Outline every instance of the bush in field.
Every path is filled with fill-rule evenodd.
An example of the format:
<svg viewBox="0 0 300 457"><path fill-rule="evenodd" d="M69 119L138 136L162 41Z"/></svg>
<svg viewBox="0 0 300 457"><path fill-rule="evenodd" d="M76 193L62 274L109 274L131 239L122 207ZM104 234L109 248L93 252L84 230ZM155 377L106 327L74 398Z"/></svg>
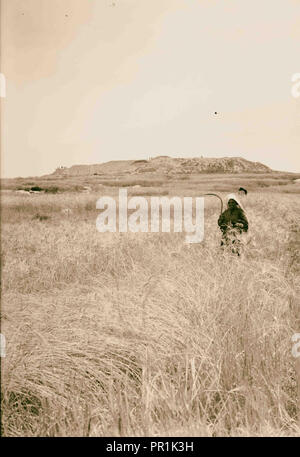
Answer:
<svg viewBox="0 0 300 457"><path fill-rule="evenodd" d="M45 191L45 193L50 193L54 194L58 193L59 190L62 190L55 186L51 186L53 187L49 187L44 189Z"/></svg>
<svg viewBox="0 0 300 457"><path fill-rule="evenodd" d="M41 221L46 220L50 219L49 218L49 216L45 215L36 214L33 218L33 219L37 219Z"/></svg>

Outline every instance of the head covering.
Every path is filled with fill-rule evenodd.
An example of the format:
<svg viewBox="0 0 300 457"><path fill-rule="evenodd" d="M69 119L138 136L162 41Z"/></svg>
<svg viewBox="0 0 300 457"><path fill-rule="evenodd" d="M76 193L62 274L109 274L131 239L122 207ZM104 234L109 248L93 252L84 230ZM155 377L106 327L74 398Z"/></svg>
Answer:
<svg viewBox="0 0 300 457"><path fill-rule="evenodd" d="M238 199L234 193L230 193L232 194L228 194L225 198L226 204L228 208L228 203L231 199L236 201L236 202L240 207L240 208L244 210L244 209L239 199Z"/></svg>

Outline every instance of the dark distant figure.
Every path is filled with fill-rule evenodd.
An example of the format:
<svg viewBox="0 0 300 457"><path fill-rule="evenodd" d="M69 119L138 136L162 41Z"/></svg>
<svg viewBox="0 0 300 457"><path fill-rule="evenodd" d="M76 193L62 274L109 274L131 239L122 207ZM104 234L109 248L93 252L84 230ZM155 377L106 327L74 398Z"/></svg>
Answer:
<svg viewBox="0 0 300 457"><path fill-rule="evenodd" d="M236 254L240 256L242 245L243 244L241 239L243 232L248 232L248 221L241 203L235 195L236 194L230 194L226 196L227 204L227 208L220 216L218 220L218 224L222 233L221 247L225 248L227 247L231 248L231 252Z"/></svg>
<svg viewBox="0 0 300 457"><path fill-rule="evenodd" d="M241 187L239 189L239 193L242 194L247 195L248 192L245 188Z"/></svg>

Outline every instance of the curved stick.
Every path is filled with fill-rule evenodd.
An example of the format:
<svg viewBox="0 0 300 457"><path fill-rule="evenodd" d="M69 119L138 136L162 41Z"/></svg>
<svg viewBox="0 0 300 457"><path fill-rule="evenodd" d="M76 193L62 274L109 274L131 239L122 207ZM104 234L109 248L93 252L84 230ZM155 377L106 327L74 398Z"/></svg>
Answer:
<svg viewBox="0 0 300 457"><path fill-rule="evenodd" d="M223 212L223 201L221 197L222 196L217 195L219 194L213 193L205 193L207 194L202 194L202 196L215 196L220 199L221 203L221 215Z"/></svg>

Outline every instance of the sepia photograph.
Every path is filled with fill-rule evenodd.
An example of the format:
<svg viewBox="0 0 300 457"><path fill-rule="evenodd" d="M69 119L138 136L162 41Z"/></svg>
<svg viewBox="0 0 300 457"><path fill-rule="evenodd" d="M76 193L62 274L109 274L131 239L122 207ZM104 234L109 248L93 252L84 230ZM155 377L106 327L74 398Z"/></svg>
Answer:
<svg viewBox="0 0 300 457"><path fill-rule="evenodd" d="M300 0L0 0L1 22L0 88L1 118L1 437L9 438L102 438L105 453L128 454L190 452L200 454L198 439L279 437L300 438Z"/></svg>

